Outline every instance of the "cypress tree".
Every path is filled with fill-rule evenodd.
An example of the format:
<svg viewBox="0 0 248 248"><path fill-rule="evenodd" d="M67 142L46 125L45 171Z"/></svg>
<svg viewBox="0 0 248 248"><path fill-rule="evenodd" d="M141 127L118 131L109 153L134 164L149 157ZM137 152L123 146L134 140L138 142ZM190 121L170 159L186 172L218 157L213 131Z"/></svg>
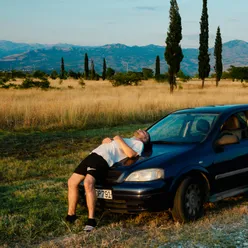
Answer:
<svg viewBox="0 0 248 248"><path fill-rule="evenodd" d="M94 80L95 78L95 74L94 63L92 59L91 61L91 72L90 77L91 75L91 80Z"/></svg>
<svg viewBox="0 0 248 248"><path fill-rule="evenodd" d="M222 39L220 30L220 26L219 28L218 26L217 31L215 43L214 53L215 59L215 63L216 81L216 87L218 87L220 79L221 79L223 70L222 57Z"/></svg>
<svg viewBox="0 0 248 248"><path fill-rule="evenodd" d="M106 61L104 57L103 62L103 66L102 79L105 80L106 78L106 69L107 71Z"/></svg>
<svg viewBox="0 0 248 248"><path fill-rule="evenodd" d="M87 53L85 53L84 64L84 78L87 79L89 78L89 68L88 61L89 63L88 58L88 57Z"/></svg>
<svg viewBox="0 0 248 248"><path fill-rule="evenodd" d="M168 73L169 75L170 93L173 93L174 89L176 85L176 75L180 69L180 64L184 57L182 51L180 44L180 42L182 39L182 32L181 17L179 12L179 8L176 0L171 0L170 5L171 3L170 12L170 22L169 29L167 33L165 54L165 60L166 60L169 67Z"/></svg>
<svg viewBox="0 0 248 248"><path fill-rule="evenodd" d="M62 56L61 61L61 69L60 78L63 79L65 78L65 73L64 60Z"/></svg>
<svg viewBox="0 0 248 248"><path fill-rule="evenodd" d="M157 81L160 77L160 58L158 55L156 58L156 63L155 74L155 78Z"/></svg>
<svg viewBox="0 0 248 248"><path fill-rule="evenodd" d="M209 28L208 19L208 15L207 0L203 0L203 7L200 25L200 31L201 29L200 38L200 43L198 61L198 66L199 78L202 79L202 88L204 88L204 84L205 80L209 75L210 71L210 56L208 52Z"/></svg>

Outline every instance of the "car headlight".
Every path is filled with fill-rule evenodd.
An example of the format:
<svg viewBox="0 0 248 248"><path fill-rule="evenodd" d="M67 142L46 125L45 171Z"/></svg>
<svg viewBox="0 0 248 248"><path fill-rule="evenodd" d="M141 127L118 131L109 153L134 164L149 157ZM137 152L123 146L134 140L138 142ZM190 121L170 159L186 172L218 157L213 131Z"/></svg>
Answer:
<svg viewBox="0 0 248 248"><path fill-rule="evenodd" d="M133 172L124 180L126 181L131 182L142 182L151 181L159 179L163 179L164 177L164 170L162 169L143 169L145 170L141 170Z"/></svg>

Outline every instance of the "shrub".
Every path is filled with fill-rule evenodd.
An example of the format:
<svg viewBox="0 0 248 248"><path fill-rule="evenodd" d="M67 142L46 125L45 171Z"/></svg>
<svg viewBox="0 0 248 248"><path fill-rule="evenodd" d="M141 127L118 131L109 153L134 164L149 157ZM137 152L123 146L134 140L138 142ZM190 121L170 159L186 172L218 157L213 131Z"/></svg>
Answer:
<svg viewBox="0 0 248 248"><path fill-rule="evenodd" d="M155 78L156 81L160 83L168 82L169 77L168 73L164 73L166 74L161 74Z"/></svg>
<svg viewBox="0 0 248 248"><path fill-rule="evenodd" d="M56 70L53 70L50 75L50 76L53 80L57 79L59 75L58 74Z"/></svg>
<svg viewBox="0 0 248 248"><path fill-rule="evenodd" d="M12 78L10 77L6 75L6 76L1 78L1 80L5 83L7 82Z"/></svg>
<svg viewBox="0 0 248 248"><path fill-rule="evenodd" d="M81 75L80 73L77 73L71 70L69 70L68 75L70 77L75 79L79 79Z"/></svg>
<svg viewBox="0 0 248 248"><path fill-rule="evenodd" d="M112 79L112 78L115 74L115 70L114 70L111 68L107 68L106 74L106 78L110 80Z"/></svg>
<svg viewBox="0 0 248 248"><path fill-rule="evenodd" d="M144 79L147 80L150 78L153 78L153 73L154 73L152 69L148 68L142 68L142 71Z"/></svg>
<svg viewBox="0 0 248 248"><path fill-rule="evenodd" d="M100 77L100 75L96 73L94 79L94 80L99 81Z"/></svg>
<svg viewBox="0 0 248 248"><path fill-rule="evenodd" d="M40 87L42 89L46 89L50 88L50 81L49 83L48 79L43 79L42 81L38 83L38 87Z"/></svg>
<svg viewBox="0 0 248 248"><path fill-rule="evenodd" d="M191 77L187 75L181 70L177 73L177 76L181 81L186 82L190 80L191 78Z"/></svg>
<svg viewBox="0 0 248 248"><path fill-rule="evenodd" d="M138 84L141 80L141 78L137 75L135 73L129 72L131 73L118 73L113 76L111 82L113 86L118 86L123 85L127 86L128 85L138 85Z"/></svg>
<svg viewBox="0 0 248 248"><path fill-rule="evenodd" d="M47 78L48 75L44 72L39 70L36 70L33 74L32 76L35 78L38 78L44 80L42 79Z"/></svg>
<svg viewBox="0 0 248 248"><path fill-rule="evenodd" d="M80 78L78 84L79 82L79 84L83 89L85 87L85 83L83 78Z"/></svg>
<svg viewBox="0 0 248 248"><path fill-rule="evenodd" d="M50 83L47 79L43 79L40 81L35 81L31 79L25 79L20 86L21 89L36 88L46 89L50 88Z"/></svg>
<svg viewBox="0 0 248 248"><path fill-rule="evenodd" d="M34 81L31 79L28 78L24 80L20 86L20 88L21 88L25 89L34 87Z"/></svg>
<svg viewBox="0 0 248 248"><path fill-rule="evenodd" d="M16 78L14 77L19 78L25 78L27 74L27 72L20 71L16 70L12 70L11 75L12 73L12 78Z"/></svg>
<svg viewBox="0 0 248 248"><path fill-rule="evenodd" d="M66 80L68 76L68 75L67 71L62 72L64 73L60 73L59 78L63 80L63 79Z"/></svg>
<svg viewBox="0 0 248 248"><path fill-rule="evenodd" d="M4 84L0 85L0 88L5 89L14 88L18 88L18 86L14 84L10 83L8 84Z"/></svg>

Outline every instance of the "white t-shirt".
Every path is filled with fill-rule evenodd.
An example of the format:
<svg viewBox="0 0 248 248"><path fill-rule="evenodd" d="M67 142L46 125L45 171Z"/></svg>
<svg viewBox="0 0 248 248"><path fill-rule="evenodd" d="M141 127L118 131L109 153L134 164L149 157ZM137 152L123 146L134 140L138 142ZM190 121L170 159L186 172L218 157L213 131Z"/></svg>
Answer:
<svg viewBox="0 0 248 248"><path fill-rule="evenodd" d="M127 157L127 156L124 152L121 147L116 141L111 141L113 142L109 143L102 144L91 152L94 153L95 153L103 157L107 162L110 168L114 163L118 162ZM125 138L124 137L124 142L131 148L140 155L141 155L142 152L144 148L144 143L134 138L129 138L131 139Z"/></svg>

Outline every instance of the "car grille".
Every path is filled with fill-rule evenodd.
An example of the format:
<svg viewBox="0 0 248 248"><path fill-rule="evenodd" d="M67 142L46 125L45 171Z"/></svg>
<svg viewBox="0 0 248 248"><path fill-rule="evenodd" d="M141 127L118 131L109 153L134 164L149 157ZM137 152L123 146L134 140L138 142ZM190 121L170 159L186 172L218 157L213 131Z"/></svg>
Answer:
<svg viewBox="0 0 248 248"><path fill-rule="evenodd" d="M140 200L141 201L133 201L129 202L124 200L108 200L98 199L97 204L97 209L102 210L109 211L115 213L132 213L134 214L143 211L147 210L148 209L144 206L144 202Z"/></svg>
<svg viewBox="0 0 248 248"><path fill-rule="evenodd" d="M115 169L110 169L108 173L108 175L105 181L106 184L112 184L117 183L118 178L120 177L123 172Z"/></svg>

